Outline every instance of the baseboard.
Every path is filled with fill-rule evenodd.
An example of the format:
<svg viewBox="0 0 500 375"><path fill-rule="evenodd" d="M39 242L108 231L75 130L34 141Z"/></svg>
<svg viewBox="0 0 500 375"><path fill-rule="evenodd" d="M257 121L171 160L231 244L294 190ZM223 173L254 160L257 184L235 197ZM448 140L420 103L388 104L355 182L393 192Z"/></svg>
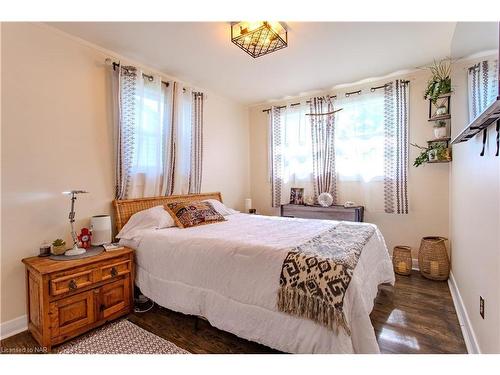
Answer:
<svg viewBox="0 0 500 375"><path fill-rule="evenodd" d="M457 285L452 272L450 272L448 283L452 298L458 318L463 336L466 346L467 350L469 354L479 354L481 353L475 334L468 316L468 314L464 304Z"/></svg>
<svg viewBox="0 0 500 375"><path fill-rule="evenodd" d="M28 316L24 315L6 322L0 324L0 339L4 339L26 330L27 330L27 317Z"/></svg>

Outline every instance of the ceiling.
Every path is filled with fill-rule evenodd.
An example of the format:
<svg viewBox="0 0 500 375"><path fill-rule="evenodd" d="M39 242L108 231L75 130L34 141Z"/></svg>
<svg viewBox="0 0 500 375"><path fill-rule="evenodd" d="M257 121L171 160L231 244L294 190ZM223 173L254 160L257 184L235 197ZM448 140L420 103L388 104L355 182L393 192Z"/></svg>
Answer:
<svg viewBox="0 0 500 375"><path fill-rule="evenodd" d="M336 85L354 82L372 77L380 77L400 70L411 69L450 55L450 47L455 25L451 22L432 23L428 22L387 23L383 22L287 22L289 47L256 59L249 56L230 41L230 22L76 22L72 23L48 23L52 26L196 86L208 89L242 103L250 105L289 96L296 96L312 90L326 90Z"/></svg>

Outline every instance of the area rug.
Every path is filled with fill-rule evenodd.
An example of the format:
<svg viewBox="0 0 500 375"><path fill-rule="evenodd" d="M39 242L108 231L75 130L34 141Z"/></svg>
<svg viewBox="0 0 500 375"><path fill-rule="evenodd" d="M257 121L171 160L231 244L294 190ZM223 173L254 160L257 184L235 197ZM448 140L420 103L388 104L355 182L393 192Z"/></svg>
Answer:
<svg viewBox="0 0 500 375"><path fill-rule="evenodd" d="M55 353L62 354L190 354L174 344L156 335L145 330L125 319L114 322L60 346L54 350Z"/></svg>

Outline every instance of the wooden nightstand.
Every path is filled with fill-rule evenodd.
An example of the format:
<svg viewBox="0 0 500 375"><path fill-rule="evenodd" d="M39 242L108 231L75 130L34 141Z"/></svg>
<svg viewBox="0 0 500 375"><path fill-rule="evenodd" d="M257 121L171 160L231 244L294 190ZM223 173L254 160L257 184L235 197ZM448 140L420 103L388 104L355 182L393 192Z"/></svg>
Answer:
<svg viewBox="0 0 500 375"><path fill-rule="evenodd" d="M39 344L50 350L53 345L59 344L118 317L130 313L133 308L134 267L133 250L126 247L80 260L57 261L41 257L30 257L22 260L26 267L27 306L28 316L28 329Z"/></svg>

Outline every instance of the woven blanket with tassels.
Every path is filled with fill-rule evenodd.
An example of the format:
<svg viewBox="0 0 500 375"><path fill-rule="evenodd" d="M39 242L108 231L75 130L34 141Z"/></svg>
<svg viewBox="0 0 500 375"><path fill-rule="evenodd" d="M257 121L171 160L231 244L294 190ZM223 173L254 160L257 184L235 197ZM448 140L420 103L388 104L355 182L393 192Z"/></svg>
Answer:
<svg viewBox="0 0 500 375"><path fill-rule="evenodd" d="M350 336L350 330L343 309L345 295L363 248L375 231L375 227L369 224L353 224L341 223L289 251L282 265L280 280L280 288L278 294L278 310L293 315L314 320L320 324L337 333L340 326Z"/></svg>

